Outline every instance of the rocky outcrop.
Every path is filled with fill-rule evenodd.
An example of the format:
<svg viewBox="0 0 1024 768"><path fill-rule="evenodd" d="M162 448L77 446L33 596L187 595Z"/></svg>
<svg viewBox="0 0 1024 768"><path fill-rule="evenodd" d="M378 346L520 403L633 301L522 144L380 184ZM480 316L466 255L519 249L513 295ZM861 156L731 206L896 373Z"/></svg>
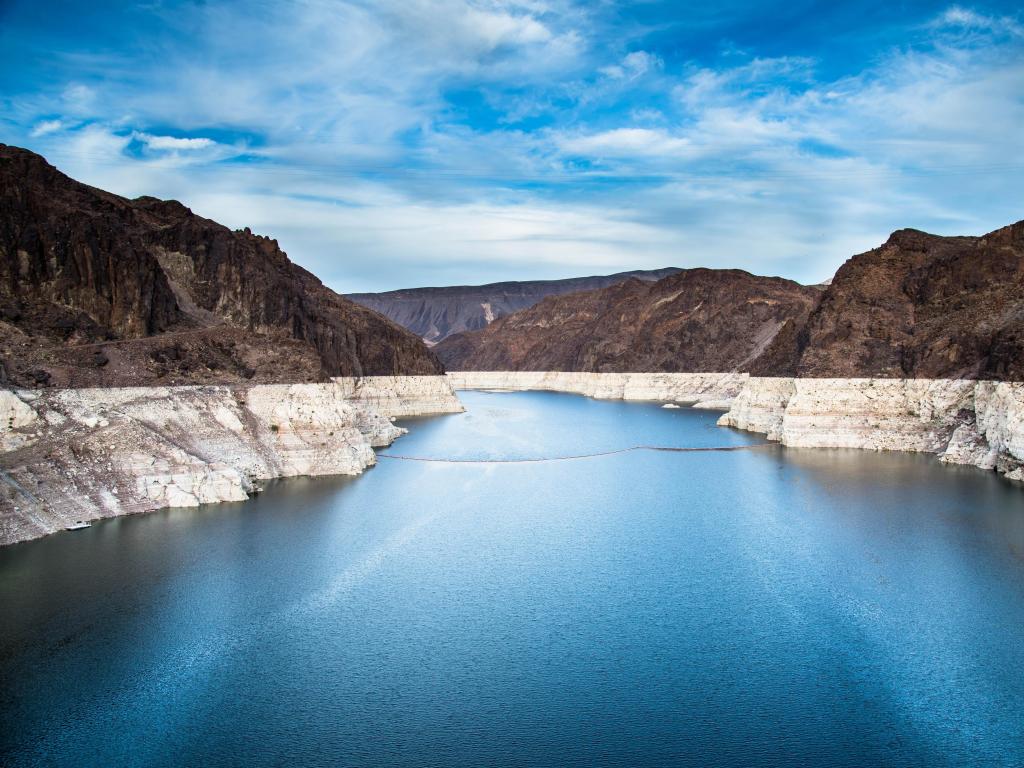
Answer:
<svg viewBox="0 0 1024 768"><path fill-rule="evenodd" d="M668 402L715 409L726 409L743 388L747 378L746 374L712 373L697 374L685 373L627 373L478 371L448 373L448 378L455 390L470 389L522 391L530 390L553 391L579 394L600 399L615 399Z"/></svg>
<svg viewBox="0 0 1024 768"><path fill-rule="evenodd" d="M75 522L169 507L244 500L260 480L301 475L356 474L375 462L373 447L387 445L406 430L391 424L392 418L423 413L457 412L463 409L444 377L337 379L328 383L281 385L158 387L55 390L0 390L0 409L7 416L0 428L0 544L43 536Z"/></svg>
<svg viewBox="0 0 1024 768"><path fill-rule="evenodd" d="M583 371L600 372L714 372L745 371L788 324L802 323L818 301L821 290L779 278L755 276L740 270L689 269L652 283L630 280L604 289L545 299L532 307L496 321L481 331L453 335L434 349L449 370Z"/></svg>
<svg viewBox="0 0 1024 768"><path fill-rule="evenodd" d="M481 331L453 335L435 348L445 365L452 370L696 371L742 371L758 377L789 376L808 378L919 378L1018 381L1024 379L1024 220L980 237L942 237L914 230L895 231L883 246L851 258L827 285L807 287L775 278L761 278L734 270L686 270L651 284L629 281L604 289L545 299L533 307L496 321Z"/></svg>
<svg viewBox="0 0 1024 768"><path fill-rule="evenodd" d="M728 412L719 419L718 424L761 433L790 447L847 448L925 452L940 455L943 461L997 470L1014 479L1024 479L1024 384L967 380L839 378L822 379L749 377Z"/></svg>
<svg viewBox="0 0 1024 768"><path fill-rule="evenodd" d="M75 182L27 150L0 145L0 352L4 381L21 387L116 386L159 384L325 381L332 376L441 374L441 365L419 338L387 319L334 293L308 272L292 263L274 240L243 230L235 231L197 215L178 202L145 197L130 200Z"/></svg>
<svg viewBox="0 0 1024 768"><path fill-rule="evenodd" d="M474 286L433 287L397 290L379 293L348 294L347 298L383 314L418 335L431 344L440 342L453 334L480 329L497 319L533 305L545 297L601 288L619 283L631 278L652 282L679 271L676 267L654 270L638 270L603 276L592 276L559 280L513 281Z"/></svg>
<svg viewBox="0 0 1024 768"><path fill-rule="evenodd" d="M390 417L402 417L451 413L461 411L462 407L454 393L451 383L444 377L375 376L360 378L338 378L333 380L344 398L354 403L369 407Z"/></svg>
<svg viewBox="0 0 1024 768"><path fill-rule="evenodd" d="M1024 380L1024 220L980 237L942 237L914 230L895 231L881 247L853 257L839 269L814 311L802 322L792 322L749 368L751 374L766 376L791 375L803 377L868 377L1005 380Z"/></svg>

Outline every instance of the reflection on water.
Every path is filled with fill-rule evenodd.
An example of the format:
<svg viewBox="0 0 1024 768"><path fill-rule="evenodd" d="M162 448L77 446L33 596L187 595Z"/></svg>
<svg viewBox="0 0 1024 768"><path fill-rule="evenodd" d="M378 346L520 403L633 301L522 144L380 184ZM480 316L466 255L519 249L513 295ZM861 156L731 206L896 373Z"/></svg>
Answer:
<svg viewBox="0 0 1024 768"><path fill-rule="evenodd" d="M1 764L22 765L1007 765L1024 762L1024 492L991 473L940 465L932 456L773 448L727 453L635 453L544 464L430 464L384 460L363 477L281 481L250 502L126 518L0 550ZM409 422L414 431L394 446L401 454L463 458L517 458L604 451L637 444L708 446L760 443L757 437L713 426L717 414L545 393L463 393L468 413Z"/></svg>

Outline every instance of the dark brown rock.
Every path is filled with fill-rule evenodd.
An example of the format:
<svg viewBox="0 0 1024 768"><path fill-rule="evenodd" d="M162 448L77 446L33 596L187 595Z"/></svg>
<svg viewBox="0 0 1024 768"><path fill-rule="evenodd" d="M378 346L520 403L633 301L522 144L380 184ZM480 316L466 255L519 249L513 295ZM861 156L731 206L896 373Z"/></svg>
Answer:
<svg viewBox="0 0 1024 768"><path fill-rule="evenodd" d="M681 372L745 370L790 321L803 322L821 295L820 288L803 286L781 278L755 276L740 270L687 269L653 283L631 280L607 288L545 299L532 307L499 320L480 331L452 336L434 349L451 370L549 370L609 372L648 371Z"/></svg>
<svg viewBox="0 0 1024 768"><path fill-rule="evenodd" d="M793 374L810 377L876 377L1024 379L1024 221L980 237L941 237L914 230L896 231L882 247L853 257L840 268L816 309L805 322L782 334L753 366L751 371L773 375Z"/></svg>
<svg viewBox="0 0 1024 768"><path fill-rule="evenodd" d="M342 375L435 374L442 370L437 358L412 334L391 321L334 293L307 271L291 263L275 241L244 230L235 231L196 215L180 203L147 197L129 200L73 181L30 151L0 145L0 353L10 381L15 384L72 386L233 381L253 378L259 381L302 381Z"/></svg>
<svg viewBox="0 0 1024 768"><path fill-rule="evenodd" d="M532 306L546 297L597 289L620 283L632 278L652 282L678 272L678 267L654 270L638 270L602 276L592 276L557 280L513 281L474 286L459 286L406 289L379 293L348 294L347 298L382 313L431 343L438 343L454 334L483 328L494 320Z"/></svg>

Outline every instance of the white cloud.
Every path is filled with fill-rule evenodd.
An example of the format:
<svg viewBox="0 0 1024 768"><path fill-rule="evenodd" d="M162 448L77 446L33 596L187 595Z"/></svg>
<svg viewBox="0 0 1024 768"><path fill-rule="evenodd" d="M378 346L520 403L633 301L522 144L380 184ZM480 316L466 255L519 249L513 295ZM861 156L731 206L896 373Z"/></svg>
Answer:
<svg viewBox="0 0 1024 768"><path fill-rule="evenodd" d="M615 129L594 134L560 138L557 143L562 152L572 155L611 158L636 157L657 157L668 158L682 156L693 148L689 139L675 137L663 130L631 127Z"/></svg>
<svg viewBox="0 0 1024 768"><path fill-rule="evenodd" d="M64 88L61 95L64 108L69 111L78 112L88 111L94 104L96 100L96 91L92 88L86 85L79 83L71 83Z"/></svg>
<svg viewBox="0 0 1024 768"><path fill-rule="evenodd" d="M1019 37L1024 35L1024 27L1016 20L1010 17L997 17L985 15L971 9L954 5L942 13L932 24L936 27L949 27L1006 34Z"/></svg>
<svg viewBox="0 0 1024 768"><path fill-rule="evenodd" d="M490 50L503 45L525 45L549 41L553 34L541 23L531 16L527 15L517 16L502 12L488 12L473 8L467 8L463 17L463 23L469 32L479 37Z"/></svg>
<svg viewBox="0 0 1024 768"><path fill-rule="evenodd" d="M626 55L619 63L603 67L598 70L611 79L619 79L634 80L653 70L660 68L663 64L660 58L653 54L643 51L635 51Z"/></svg>
<svg viewBox="0 0 1024 768"><path fill-rule="evenodd" d="M215 146L216 142L208 138L182 138L167 136L152 135L141 132L134 132L132 136L155 150L180 150L191 151L205 149Z"/></svg>
<svg viewBox="0 0 1024 768"><path fill-rule="evenodd" d="M930 39L889 53L876 52L868 69L824 79L813 60L798 56L758 57L739 51L704 65L662 61L639 34L593 20L605 5L555 0L301 0L246 14L234 4L209 3L166 13L175 45L145 46L130 71L109 57L79 55L56 91L11 102L29 144L72 175L122 194L178 197L201 214L277 237L294 258L340 290L383 289L408 284L523 278L666 264L732 266L819 281L851 253L879 243L891 229L910 225L950 232L981 232L1020 217L1017 158L1022 157L1024 55L1012 21L955 6L914 32ZM260 163L220 163L243 152Z"/></svg>
<svg viewBox="0 0 1024 768"><path fill-rule="evenodd" d="M39 137L59 131L64 127L64 123L58 119L39 121L30 132L30 136L35 137Z"/></svg>

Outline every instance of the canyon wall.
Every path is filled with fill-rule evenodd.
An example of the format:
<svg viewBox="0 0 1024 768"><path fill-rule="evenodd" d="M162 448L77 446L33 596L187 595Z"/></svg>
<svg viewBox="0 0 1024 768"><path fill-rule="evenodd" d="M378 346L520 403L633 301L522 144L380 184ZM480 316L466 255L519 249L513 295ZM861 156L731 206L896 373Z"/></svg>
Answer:
<svg viewBox="0 0 1024 768"><path fill-rule="evenodd" d="M728 411L719 420L718 424L761 433L789 447L852 448L937 453L944 462L970 465L999 471L1014 480L1024 480L1024 383L953 379L789 378L750 377Z"/></svg>
<svg viewBox="0 0 1024 768"><path fill-rule="evenodd" d="M479 371L448 373L454 389L539 390L573 393L598 398L670 402L726 411L717 424L763 434L789 447L912 451L938 454L942 461L998 471L1011 479L1024 481L1024 383L944 379L834 378L755 377L733 373L691 374Z"/></svg>
<svg viewBox="0 0 1024 768"><path fill-rule="evenodd" d="M631 278L652 282L679 271L676 267L653 270L637 270L602 276L593 276L555 280L513 281L472 286L431 287L395 290L381 293L348 294L346 298L382 314L421 337L429 343L435 344L454 334L483 328L495 320L535 304L546 297L596 289L620 283Z"/></svg>
<svg viewBox="0 0 1024 768"><path fill-rule="evenodd" d="M0 390L0 545L30 539L60 530L72 523L168 507L245 500L260 480L303 475L358 474L376 461L372 448L387 445L406 431L390 423L394 417L457 412L463 410L448 381L439 376L405 377L337 378L328 383L234 386L143 387L60 390Z"/></svg>
<svg viewBox="0 0 1024 768"><path fill-rule="evenodd" d="M567 392L603 399L643 400L672 402L706 408L728 409L733 399L739 394L748 378L747 374L731 373L607 373L540 371L535 372L515 371L463 371L447 373L448 378L455 389L536 390Z"/></svg>
<svg viewBox="0 0 1024 768"><path fill-rule="evenodd" d="M448 370L627 372L671 372L748 371L751 364L786 329L804 321L821 297L821 289L774 277L756 276L741 270L696 268L683 270L653 283L632 279L605 288L545 298L533 306L497 320L481 330L452 335L433 348Z"/></svg>
<svg viewBox="0 0 1024 768"><path fill-rule="evenodd" d="M322 382L334 376L441 375L442 365L417 336L384 317L342 297L288 258L275 240L245 230L234 230L198 215L178 202L142 197L131 200L73 181L33 152L0 144L0 385L59 388Z"/></svg>
<svg viewBox="0 0 1024 768"><path fill-rule="evenodd" d="M374 376L361 378L347 377L336 378L331 381L338 387L343 397L357 404L370 407L386 416L397 418L458 412L464 410L454 393L451 383L444 376Z"/></svg>

